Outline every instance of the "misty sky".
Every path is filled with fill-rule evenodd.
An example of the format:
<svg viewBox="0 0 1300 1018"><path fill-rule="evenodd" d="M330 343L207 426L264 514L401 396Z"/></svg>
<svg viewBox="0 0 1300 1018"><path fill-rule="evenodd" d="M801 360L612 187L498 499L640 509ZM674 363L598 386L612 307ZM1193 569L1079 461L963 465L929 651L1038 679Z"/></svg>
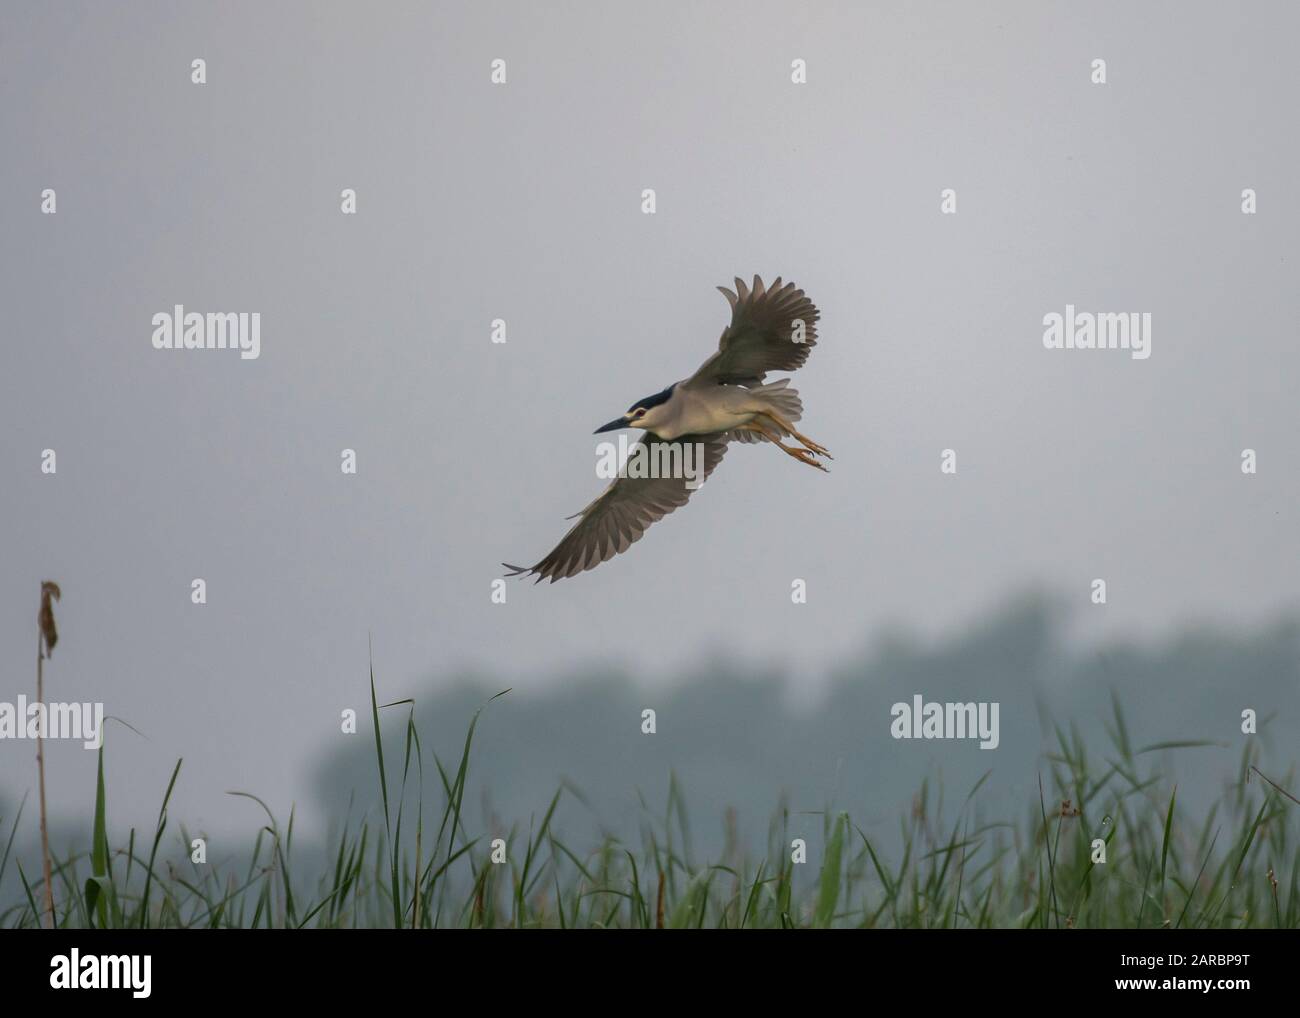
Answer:
<svg viewBox="0 0 1300 1018"><path fill-rule="evenodd" d="M280 811L307 798L309 765L338 740L339 711L365 707L369 634L381 698L414 696L466 669L525 690L565 681L578 665L609 662L661 685L715 653L789 670L808 696L830 666L894 623L934 637L965 625L1026 586L1077 599L1076 638L1153 640L1202 619L1245 628L1300 605L1297 535L1297 133L1299 7L1289 3L885 3L41 4L0 2L0 281L6 315L0 376L0 701L33 692L39 581L59 581L62 638L46 675L51 699L99 700L148 736L109 731L120 813L146 824L177 756L187 758L176 811L193 824L259 820L224 790L255 790ZM806 402L803 430L836 454L828 476L761 446L736 446L703 492L612 563L557 585L511 585L506 606L489 600L502 561L536 562L599 489L592 429L695 368L714 348L729 311L714 286L757 273L795 280L821 308L820 343L794 381ZM261 356L152 349L151 316L173 308L261 313ZM1065 308L1152 314L1152 354L1044 350L1042 317ZM88 812L94 756L64 743L49 751L53 809ZM30 743L0 743L0 793L13 801L36 782ZM1093 578L1107 579L1109 604L1088 604ZM357 190L358 214L340 214L341 189ZM341 449L357 450L357 476L340 473ZM1258 191L1258 215L1241 214L1242 189ZM1241 474L1242 449L1258 450L1258 474ZM792 579L807 580L809 603L791 605ZM940 214L942 189L956 189L958 214ZM939 473L942 449L957 451L957 475ZM207 580L208 604L190 603L193 578ZM791 84L792 59L807 60L808 84ZM641 189L656 189L657 214L641 214ZM57 475L40 473L43 449L57 450ZM190 83L193 59L207 60L207 84ZM1093 59L1107 60L1107 84L1090 83ZM40 213L43 189L57 190L57 214ZM507 84L490 83L494 58L507 60ZM507 320L508 343L489 342L495 318ZM888 722L863 718L864 740Z"/></svg>

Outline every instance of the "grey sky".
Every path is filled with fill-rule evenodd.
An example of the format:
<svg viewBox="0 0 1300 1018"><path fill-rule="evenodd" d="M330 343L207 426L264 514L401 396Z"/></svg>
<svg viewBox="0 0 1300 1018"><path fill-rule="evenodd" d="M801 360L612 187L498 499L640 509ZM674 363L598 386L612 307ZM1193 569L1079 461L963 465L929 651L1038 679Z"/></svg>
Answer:
<svg viewBox="0 0 1300 1018"><path fill-rule="evenodd" d="M611 661L672 684L675 671L716 652L789 668L805 689L890 621L937 636L1029 584L1077 598L1076 636L1152 639L1197 618L1248 625L1300 604L1297 564L1296 324L1297 7L1293 4L224 4L18 4L5 0L0 38L0 282L7 317L0 388L2 701L33 689L38 582L60 581L63 638L48 674L51 698L99 699L150 737L112 736L112 769L144 821L177 755L187 759L180 813L196 824L245 815L220 793L248 788L287 811L346 708L365 706L368 632L383 696L396 700L469 667L526 690L561 681L580 663ZM760 447L736 447L703 493L613 563L553 587L512 584L505 607L488 599L501 560L536 562L598 489L592 428L696 367L715 345L728 308L713 286L753 272L796 280L822 309L821 343L794 380L806 403L805 430L837 455L826 477ZM191 310L261 312L262 357L152 349L150 316L179 302ZM1065 307L1153 314L1153 354L1043 350L1041 317ZM87 808L93 756L59 745L50 752L54 808ZM0 788L12 796L35 783L29 745L0 742ZM1092 578L1108 579L1109 605L1087 605ZM342 188L358 190L359 214L339 214ZM958 215L939 214L941 189L957 189ZM342 448L358 450L358 476L340 474ZM957 476L940 475L940 450L957 450ZM1244 447L1259 450L1256 477L1238 469ZM190 604L192 578L206 578L209 604ZM508 60L508 84L490 84L489 62ZM789 603L793 578L808 581L809 604ZM1107 60L1109 83L1090 84L1089 62ZM792 59L808 60L808 84L790 84ZM508 344L489 343L492 319L508 321ZM58 451L57 476L39 472L43 448ZM1240 213L1245 187L1259 192L1259 214ZM57 215L39 213L45 187L57 189ZM190 60L202 57L209 83L190 84ZM639 211L645 187L657 190L657 215Z"/></svg>

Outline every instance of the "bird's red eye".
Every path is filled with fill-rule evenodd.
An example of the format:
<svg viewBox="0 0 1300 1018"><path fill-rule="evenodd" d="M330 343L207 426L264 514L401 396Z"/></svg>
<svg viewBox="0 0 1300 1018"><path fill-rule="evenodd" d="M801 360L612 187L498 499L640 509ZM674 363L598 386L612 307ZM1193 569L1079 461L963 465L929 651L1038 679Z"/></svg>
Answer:
<svg viewBox="0 0 1300 1018"><path fill-rule="evenodd" d="M644 416L647 411L643 408L636 410L635 417L640 418Z"/></svg>

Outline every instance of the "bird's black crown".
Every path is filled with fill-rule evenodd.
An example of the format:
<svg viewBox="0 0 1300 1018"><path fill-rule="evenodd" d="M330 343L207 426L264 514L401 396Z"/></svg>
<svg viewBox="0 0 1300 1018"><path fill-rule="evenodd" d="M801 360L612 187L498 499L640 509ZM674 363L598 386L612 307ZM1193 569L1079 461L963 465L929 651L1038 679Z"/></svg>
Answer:
<svg viewBox="0 0 1300 1018"><path fill-rule="evenodd" d="M639 408L649 409L667 402L673 392L676 382L660 392L637 401L629 407L628 414Z"/></svg>

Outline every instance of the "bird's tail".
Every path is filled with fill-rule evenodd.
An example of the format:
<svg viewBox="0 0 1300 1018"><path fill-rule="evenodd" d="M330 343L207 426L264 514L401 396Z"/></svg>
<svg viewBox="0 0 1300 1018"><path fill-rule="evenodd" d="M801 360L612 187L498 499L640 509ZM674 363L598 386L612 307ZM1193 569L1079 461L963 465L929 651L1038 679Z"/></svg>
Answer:
<svg viewBox="0 0 1300 1018"><path fill-rule="evenodd" d="M789 387L789 379L782 379L771 383L753 388L752 394L783 418L795 423L801 419L803 407L798 391Z"/></svg>
<svg viewBox="0 0 1300 1018"><path fill-rule="evenodd" d="M749 390L751 395L764 409L769 409L788 421L796 423L802 416L802 403L797 390L789 388L789 379L782 379L772 383L756 386ZM766 441L763 436L753 431L740 430L729 433L731 440L747 443Z"/></svg>

